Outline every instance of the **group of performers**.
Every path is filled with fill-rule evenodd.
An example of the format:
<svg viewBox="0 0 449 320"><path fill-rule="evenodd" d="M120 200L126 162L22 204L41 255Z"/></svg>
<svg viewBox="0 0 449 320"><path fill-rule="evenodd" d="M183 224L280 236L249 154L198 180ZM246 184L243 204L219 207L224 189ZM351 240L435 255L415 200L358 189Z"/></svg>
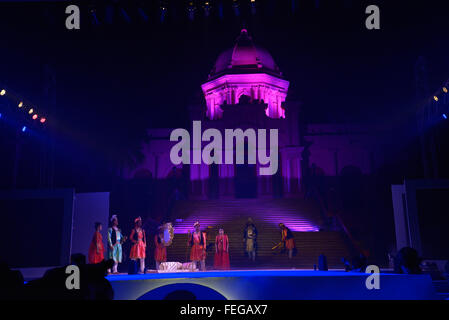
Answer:
<svg viewBox="0 0 449 320"><path fill-rule="evenodd" d="M108 229L107 238L109 259L113 259L114 263L112 269L107 271L114 274L118 273L118 264L122 262L123 256L122 249L122 245L127 239L127 237L123 235L121 230L118 225L118 218L116 214L111 217L111 225ZM140 263L139 273L145 273L145 267L146 247L147 245L145 232L142 227L142 220L140 216L134 220L134 227L132 230L129 238L133 244L132 245L129 257L132 260ZM95 232L88 251L88 259L89 263L94 264L101 262L104 258L104 250L102 237L101 233L102 227L101 223L96 222L95 225Z"/></svg>
<svg viewBox="0 0 449 320"><path fill-rule="evenodd" d="M203 272L207 269L205 263L207 252L207 234L201 230L199 222L195 222L193 232L188 231L188 245L190 248L190 261ZM116 214L111 217L111 225L108 229L107 235L108 255L114 262L112 270L107 270L113 274L118 274L118 264L122 262L123 257L122 248L122 244L128 239L122 233L118 225L118 218ZM129 237L132 243L129 258L139 264L139 274L145 273L145 262L147 242L145 232L142 226L142 219L139 217L134 220L134 226ZM214 247L215 251L214 262L214 269L222 270L226 270L230 269L229 249L229 237L224 233L224 229L220 228L216 237ZM95 230L88 252L88 259L89 263L94 264L101 262L104 258L104 247L101 233L102 227L101 223L96 222L94 226ZM243 236L243 240L249 260L254 262L256 258L257 242L258 231L252 219L250 217L245 226ZM159 271L160 264L167 261L167 247L164 241L164 229L161 225L153 240L155 245L154 256L156 268ZM280 223L279 226L281 230L281 242L272 249L281 247L287 251L289 259L291 259L296 249L294 237L291 231L284 224Z"/></svg>
<svg viewBox="0 0 449 320"><path fill-rule="evenodd" d="M194 263L200 265L200 270L205 272L206 268L205 263L207 252L207 237L206 233L201 231L199 222L195 222L194 227L194 232L192 233L189 232L188 240L188 244L191 248L190 253L190 260ZM229 250L229 241L228 236L224 233L224 229L220 228L218 234L215 239L215 244L214 269L222 270L226 270L230 269Z"/></svg>

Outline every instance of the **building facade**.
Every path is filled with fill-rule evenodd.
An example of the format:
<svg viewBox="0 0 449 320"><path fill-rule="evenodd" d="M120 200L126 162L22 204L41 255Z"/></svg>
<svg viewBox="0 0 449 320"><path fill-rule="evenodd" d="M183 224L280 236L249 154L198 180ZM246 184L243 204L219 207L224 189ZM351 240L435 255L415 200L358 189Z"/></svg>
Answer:
<svg viewBox="0 0 449 320"><path fill-rule="evenodd" d="M332 176L339 175L345 167L357 168L363 174L370 174L381 161L378 150L378 140L371 134L366 126L310 124L300 127L300 102L287 100L289 84L267 50L255 45L247 30L243 29L237 39L233 47L221 53L202 88L206 105L200 104L190 107L190 123L201 121L201 130L217 129L224 138L226 129L258 130L265 129L267 133L272 129L278 129L278 169L274 175L260 175L260 162L248 163L249 157L248 151L245 152L245 164L227 164L223 162L219 164L184 164L174 165L170 160L170 150L177 143L170 141L170 135L173 129L148 130L149 142L144 144L142 150L146 158L136 169L126 171L128 178L145 175L158 179L170 179L176 176L187 181L186 195L190 198L221 198L292 197L299 196L304 190L304 175L311 175L311 168L323 175ZM253 148L257 153L260 147L258 143ZM222 155L226 152L224 142L222 148ZM202 148L209 143L202 141ZM245 140L245 146L248 147L249 140ZM192 125L187 129L192 134Z"/></svg>

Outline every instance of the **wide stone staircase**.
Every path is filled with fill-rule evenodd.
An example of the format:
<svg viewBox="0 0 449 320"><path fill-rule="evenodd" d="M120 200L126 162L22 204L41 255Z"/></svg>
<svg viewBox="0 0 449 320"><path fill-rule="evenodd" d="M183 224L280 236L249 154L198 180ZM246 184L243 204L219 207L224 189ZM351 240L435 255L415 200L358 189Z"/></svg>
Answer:
<svg viewBox="0 0 449 320"><path fill-rule="evenodd" d="M349 257L349 249L340 231L319 231L320 215L318 206L313 202L299 198L290 199L263 199L203 200L185 200L177 202L172 213L175 231L174 241L167 251L169 261L175 261L184 262L189 260L190 249L187 245L187 231L192 231L194 222L199 220L202 231L207 231L209 248L206 262L207 268L212 268L213 264L214 250L213 244L218 231L218 227L223 227L230 240L230 257L232 269L275 268L297 268L312 269L318 262L318 256L322 253L327 256L329 268L342 268L341 257ZM258 228L258 246L256 263L249 261L244 250L243 235L244 226L250 216ZM285 253L272 249L280 240L280 230L278 225L281 221L293 231L298 252L290 262Z"/></svg>

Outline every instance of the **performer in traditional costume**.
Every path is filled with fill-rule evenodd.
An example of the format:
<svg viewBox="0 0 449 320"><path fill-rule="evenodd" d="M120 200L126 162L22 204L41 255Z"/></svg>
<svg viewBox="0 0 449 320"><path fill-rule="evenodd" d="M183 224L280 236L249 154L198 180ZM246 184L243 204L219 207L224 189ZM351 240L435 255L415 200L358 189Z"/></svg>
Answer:
<svg viewBox="0 0 449 320"><path fill-rule="evenodd" d="M156 270L159 270L160 263L168 261L167 260L167 253L166 246L164 243L164 228L160 227L157 234L156 234L154 239L155 245L154 257L156 265Z"/></svg>
<svg viewBox="0 0 449 320"><path fill-rule="evenodd" d="M96 264L104 260L104 249L102 237L101 233L100 233L102 229L102 225L99 221L94 224L95 231L91 242L89 247L88 256L88 262L91 264Z"/></svg>
<svg viewBox="0 0 449 320"><path fill-rule="evenodd" d="M287 250L289 259L292 259L293 254L296 249L296 247L294 237L292 233L289 228L288 228L282 223L280 223L279 226L281 230L281 241L283 245L284 250Z"/></svg>
<svg viewBox="0 0 449 320"><path fill-rule="evenodd" d="M145 231L142 228L142 221L141 217L135 218L135 226L131 233L130 238L133 243L133 245L130 252L130 256L129 256L131 260L140 260L140 271L137 273L141 274L145 273L146 241Z"/></svg>
<svg viewBox="0 0 449 320"><path fill-rule="evenodd" d="M111 217L111 226L108 230L108 237L109 255L109 259L114 259L114 264L112 269L112 273L118 273L118 264L122 262L122 244L126 239L122 234L120 229L118 226L118 219L116 214ZM111 270L107 271L111 272Z"/></svg>
<svg viewBox="0 0 449 320"><path fill-rule="evenodd" d="M201 270L204 271L206 270L205 266L206 252L206 233L201 232L199 222L195 222L194 226L195 230L192 234L189 230L188 240L189 238L188 243L191 247L190 260L196 264L200 261Z"/></svg>
<svg viewBox="0 0 449 320"><path fill-rule="evenodd" d="M257 229L252 219L248 217L248 221L246 224L243 235L243 241L245 245L245 249L248 254L248 258L252 261L254 262L256 257L257 241Z"/></svg>
<svg viewBox="0 0 449 320"><path fill-rule="evenodd" d="M224 232L223 228L219 228L219 233L216 237L215 242L215 250L214 265L214 269L225 270L229 270L230 268L229 253L229 242L228 237Z"/></svg>

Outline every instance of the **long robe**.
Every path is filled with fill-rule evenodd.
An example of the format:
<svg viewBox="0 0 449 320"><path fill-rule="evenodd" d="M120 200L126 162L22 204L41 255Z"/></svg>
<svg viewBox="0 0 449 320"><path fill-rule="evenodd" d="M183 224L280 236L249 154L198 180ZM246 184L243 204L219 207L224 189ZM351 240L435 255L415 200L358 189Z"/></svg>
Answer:
<svg viewBox="0 0 449 320"><path fill-rule="evenodd" d="M95 264L99 263L104 260L104 249L101 232L95 231L91 242L89 247L88 256L88 260L89 264Z"/></svg>
<svg viewBox="0 0 449 320"><path fill-rule="evenodd" d="M227 235L218 235L216 236L215 245L217 250L216 251L214 258L214 269L223 270L229 270L230 268L230 264L228 248L229 241Z"/></svg>

